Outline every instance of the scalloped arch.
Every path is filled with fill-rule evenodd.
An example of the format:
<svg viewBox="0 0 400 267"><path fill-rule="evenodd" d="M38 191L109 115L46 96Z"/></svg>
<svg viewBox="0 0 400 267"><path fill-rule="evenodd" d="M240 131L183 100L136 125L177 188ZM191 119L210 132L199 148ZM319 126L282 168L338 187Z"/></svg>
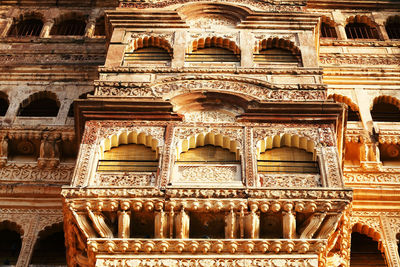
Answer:
<svg viewBox="0 0 400 267"><path fill-rule="evenodd" d="M292 41L281 38L275 37L276 38L271 38L260 40L256 45L254 49L255 53L259 53L263 50L269 49L272 48L278 48L286 50L291 51L293 55L300 55L301 53L300 49L295 45Z"/></svg>
<svg viewBox="0 0 400 267"><path fill-rule="evenodd" d="M136 50L141 48L154 47L160 48L166 50L171 56L173 51L173 50L170 43L165 39L160 37L150 36L147 36L138 38L132 40L130 44L127 48L126 52L132 52Z"/></svg>
<svg viewBox="0 0 400 267"><path fill-rule="evenodd" d="M383 96L378 96L374 98L372 103L370 107L370 110L372 110L374 105L382 103L391 104L395 106L400 109L400 100L395 97L390 96L386 95L381 95Z"/></svg>
<svg viewBox="0 0 400 267"><path fill-rule="evenodd" d="M159 153L159 141L152 136L147 134L143 132L131 131L121 131L101 140L99 147L102 158L104 153L114 147L117 147L122 144L142 144L150 148L158 153Z"/></svg>
<svg viewBox="0 0 400 267"><path fill-rule="evenodd" d="M332 94L328 96L328 99L332 99L336 101L337 102L343 103L347 105L351 108L352 111L359 111L359 107L353 102L352 101L349 97L338 94Z"/></svg>
<svg viewBox="0 0 400 267"><path fill-rule="evenodd" d="M203 146L208 145L219 146L223 148L227 149L231 152L234 152L236 155L236 159L240 159L239 146L238 142L228 137L221 134L217 134L212 132L205 133L199 133L188 137L184 139L179 140L176 149L176 159L179 160L180 154L194 148Z"/></svg>
<svg viewBox="0 0 400 267"><path fill-rule="evenodd" d="M376 23L369 17L364 15L360 16L361 15L357 15L355 16L351 16L346 19L347 24L352 23L362 23L367 25L371 27L376 27Z"/></svg>
<svg viewBox="0 0 400 267"><path fill-rule="evenodd" d="M260 154L264 152L269 149L276 148L283 146L293 147L305 150L305 151L313 153L315 156L315 142L307 137L303 137L299 135L289 134L278 134L274 136L268 136L261 140L257 141L257 159L259 159Z"/></svg>
<svg viewBox="0 0 400 267"><path fill-rule="evenodd" d="M236 55L240 55L240 50L236 43L226 38L218 37L215 36L211 37L197 39L192 41L191 45L187 48L187 53L191 53L196 51L199 49L212 47L221 48L227 49L231 51Z"/></svg>
<svg viewBox="0 0 400 267"><path fill-rule="evenodd" d="M334 20L327 16L323 15L321 17L321 22L323 22L332 27L335 27L337 23Z"/></svg>
<svg viewBox="0 0 400 267"><path fill-rule="evenodd" d="M382 242L382 237L380 233L373 228L366 225L358 222L353 225L352 230L353 232L357 232L365 235L373 239L373 240L378 242L378 249L383 252L384 252L384 250Z"/></svg>

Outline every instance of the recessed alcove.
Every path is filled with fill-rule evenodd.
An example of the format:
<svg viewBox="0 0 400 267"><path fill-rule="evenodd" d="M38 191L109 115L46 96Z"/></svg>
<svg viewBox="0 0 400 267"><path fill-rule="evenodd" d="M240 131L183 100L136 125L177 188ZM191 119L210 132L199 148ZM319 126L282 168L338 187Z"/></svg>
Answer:
<svg viewBox="0 0 400 267"><path fill-rule="evenodd" d="M283 238L283 220L282 213L280 212L273 213L271 212L263 213L263 211L260 215L260 238L273 239L279 239Z"/></svg>
<svg viewBox="0 0 400 267"><path fill-rule="evenodd" d="M150 212L141 211L137 212L132 212L131 215L131 230L130 228L131 234L131 238L154 238L154 226L155 216L154 212Z"/></svg>
<svg viewBox="0 0 400 267"><path fill-rule="evenodd" d="M225 213L211 213L195 212L191 212L189 216L190 216L190 220L189 235L190 238L196 238L217 239L225 239Z"/></svg>
<svg viewBox="0 0 400 267"><path fill-rule="evenodd" d="M0 265L14 265L17 263L21 248L22 244L22 240L21 236L22 232L20 227L14 223L9 221L0 222Z"/></svg>
<svg viewBox="0 0 400 267"><path fill-rule="evenodd" d="M11 139L9 140L8 151L8 157L10 161L31 162L36 162L39 155L40 145L41 141L38 139L27 140L15 139Z"/></svg>

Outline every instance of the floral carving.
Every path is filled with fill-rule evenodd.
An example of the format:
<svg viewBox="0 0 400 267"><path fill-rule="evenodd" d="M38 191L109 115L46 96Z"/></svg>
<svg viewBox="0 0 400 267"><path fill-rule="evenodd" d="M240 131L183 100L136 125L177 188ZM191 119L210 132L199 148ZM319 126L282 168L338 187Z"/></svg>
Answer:
<svg viewBox="0 0 400 267"><path fill-rule="evenodd" d="M366 57L363 55L358 56L356 55L336 55L332 54L328 55L324 54L321 54L320 59L320 64L329 64L340 65L344 64L367 65L400 65L400 59L396 56L382 55L378 55Z"/></svg>
<svg viewBox="0 0 400 267"><path fill-rule="evenodd" d="M185 122L195 122L212 123L231 122L235 122L235 117L221 112L215 111L197 111L193 112L189 112L184 114L184 118Z"/></svg>
<svg viewBox="0 0 400 267"><path fill-rule="evenodd" d="M320 177L319 173L315 175L313 174L300 174L296 175L288 174L264 174L260 173L258 175L262 186L267 187L317 187L321 186Z"/></svg>
<svg viewBox="0 0 400 267"><path fill-rule="evenodd" d="M155 173L97 173L94 182L95 185L104 186L149 186L154 185L155 181Z"/></svg>
<svg viewBox="0 0 400 267"><path fill-rule="evenodd" d="M230 182L237 181L238 174L239 170L238 166L178 166L178 173L181 175L178 175L176 180L173 181L178 182L205 182L203 183L212 182Z"/></svg>
<svg viewBox="0 0 400 267"><path fill-rule="evenodd" d="M71 180L74 169L74 165L66 165L62 164L55 168L39 168L36 163L27 163L23 164L15 163L10 163L0 169L0 181L6 181L19 182L23 181L28 182L42 182L55 183L68 184Z"/></svg>
<svg viewBox="0 0 400 267"><path fill-rule="evenodd" d="M366 184L375 183L381 184L384 183L400 183L400 174L398 173L367 173L363 172L365 173L345 173L344 176L344 181L347 183L361 183L359 184L368 183Z"/></svg>

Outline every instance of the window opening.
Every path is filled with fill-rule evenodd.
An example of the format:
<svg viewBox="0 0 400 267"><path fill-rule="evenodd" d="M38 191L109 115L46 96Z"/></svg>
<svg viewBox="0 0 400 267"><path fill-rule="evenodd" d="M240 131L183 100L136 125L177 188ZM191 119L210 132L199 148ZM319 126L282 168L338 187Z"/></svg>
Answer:
<svg viewBox="0 0 400 267"><path fill-rule="evenodd" d="M321 33L321 37L324 38L337 38L337 35L335 27L332 26L325 22L321 22L321 29L320 27Z"/></svg>
<svg viewBox="0 0 400 267"><path fill-rule="evenodd" d="M86 23L82 20L64 20L66 21L61 21L59 24L54 27L51 33L51 35L72 36L81 36L85 34Z"/></svg>
<svg viewBox="0 0 400 267"><path fill-rule="evenodd" d="M37 19L27 19L29 20L24 20L16 24L11 28L9 36L13 36L18 37L23 37L40 36L41 31L43 27L43 23L41 20Z"/></svg>
<svg viewBox="0 0 400 267"><path fill-rule="evenodd" d="M348 23L345 28L346 34L348 39L379 39L379 36L376 28L372 27L368 25L367 24L354 22L355 23Z"/></svg>

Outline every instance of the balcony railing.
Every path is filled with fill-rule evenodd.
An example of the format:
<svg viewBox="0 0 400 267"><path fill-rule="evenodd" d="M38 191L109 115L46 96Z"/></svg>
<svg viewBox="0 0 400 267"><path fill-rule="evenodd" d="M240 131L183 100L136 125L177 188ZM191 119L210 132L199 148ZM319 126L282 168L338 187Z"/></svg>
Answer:
<svg viewBox="0 0 400 267"><path fill-rule="evenodd" d="M258 160L257 164L257 168L258 172L265 173L319 173L319 167L317 161L295 161L273 160Z"/></svg>
<svg viewBox="0 0 400 267"><path fill-rule="evenodd" d="M97 171L102 172L113 172L117 171L130 172L156 172L158 167L159 161L157 160L99 160Z"/></svg>

